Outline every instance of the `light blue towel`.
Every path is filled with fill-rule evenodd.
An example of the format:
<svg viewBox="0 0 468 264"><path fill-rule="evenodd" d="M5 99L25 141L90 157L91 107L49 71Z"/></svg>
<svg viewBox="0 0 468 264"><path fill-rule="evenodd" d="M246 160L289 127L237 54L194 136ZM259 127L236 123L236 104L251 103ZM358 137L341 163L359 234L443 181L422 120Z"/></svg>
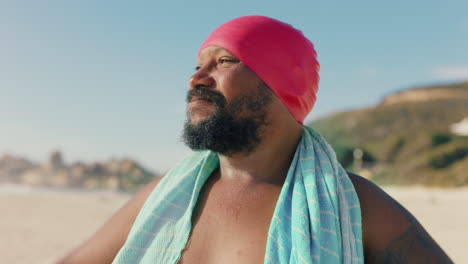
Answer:
<svg viewBox="0 0 468 264"><path fill-rule="evenodd" d="M337 162L335 153L322 137L310 128L304 126L302 136L278 199L269 230L264 263L363 263L363 253L360 204L352 183L341 165ZM184 160L167 174L153 191L142 208L130 232L128 239L117 255L113 263L147 263L170 264L177 263L191 233L191 219L200 192L206 180L219 165L218 157L214 152L205 151L195 153Z"/></svg>

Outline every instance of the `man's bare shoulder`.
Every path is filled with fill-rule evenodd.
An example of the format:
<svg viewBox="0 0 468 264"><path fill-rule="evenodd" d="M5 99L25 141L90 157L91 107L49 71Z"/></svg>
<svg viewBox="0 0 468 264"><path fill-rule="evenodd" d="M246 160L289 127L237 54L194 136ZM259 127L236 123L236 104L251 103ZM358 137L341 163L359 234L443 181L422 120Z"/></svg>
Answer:
<svg viewBox="0 0 468 264"><path fill-rule="evenodd" d="M120 249L126 241L129 232L142 206L150 194L158 184L162 178L157 178L152 181L143 187L121 208L98 230L86 241L58 262L62 264L85 263L111 263Z"/></svg>
<svg viewBox="0 0 468 264"><path fill-rule="evenodd" d="M366 263L453 263L440 247L425 230L413 215L409 212L400 204L376 185L363 177L350 173L348 173L357 193L361 206L363 239Z"/></svg>

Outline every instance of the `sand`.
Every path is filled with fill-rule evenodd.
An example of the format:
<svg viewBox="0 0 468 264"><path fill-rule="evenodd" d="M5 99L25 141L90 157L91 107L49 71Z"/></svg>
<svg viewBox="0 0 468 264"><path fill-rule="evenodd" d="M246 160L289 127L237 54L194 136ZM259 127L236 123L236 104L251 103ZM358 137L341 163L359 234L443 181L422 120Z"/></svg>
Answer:
<svg viewBox="0 0 468 264"><path fill-rule="evenodd" d="M0 185L0 263L32 263L51 263L91 235L106 219L129 199L130 195L101 191L65 191L46 189L33 189L21 186L7 185ZM419 187L386 187L385 190L394 197L415 215L430 233L456 263L468 263L468 258L464 254L468 249L468 210L466 210L468 202L468 188L456 189L430 189Z"/></svg>

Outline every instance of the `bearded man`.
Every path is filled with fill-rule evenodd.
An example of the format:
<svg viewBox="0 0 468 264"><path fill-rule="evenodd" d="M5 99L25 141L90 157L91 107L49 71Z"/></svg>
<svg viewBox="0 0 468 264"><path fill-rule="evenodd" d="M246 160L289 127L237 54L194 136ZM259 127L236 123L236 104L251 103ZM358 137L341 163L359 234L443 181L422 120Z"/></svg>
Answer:
<svg viewBox="0 0 468 264"><path fill-rule="evenodd" d="M318 133L303 125L304 118L311 111L316 99L319 66L314 46L301 32L290 25L271 18L260 16L247 16L234 19L220 26L208 37L199 50L196 72L189 81L190 88L187 97L188 115L183 134L184 142L195 152L181 162L163 178L155 180L144 188L109 220L90 240L64 259L63 263L207 263L390 263L452 263L448 257L411 214L378 187L361 177L348 173L340 166L332 149Z"/></svg>

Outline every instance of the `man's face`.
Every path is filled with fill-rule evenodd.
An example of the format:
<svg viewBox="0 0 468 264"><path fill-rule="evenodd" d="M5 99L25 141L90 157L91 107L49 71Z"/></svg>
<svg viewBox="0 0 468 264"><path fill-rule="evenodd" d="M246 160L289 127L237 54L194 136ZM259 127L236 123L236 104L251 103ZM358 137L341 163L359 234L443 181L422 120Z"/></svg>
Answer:
<svg viewBox="0 0 468 264"><path fill-rule="evenodd" d="M267 124L267 109L271 102L272 92L251 70L226 50L219 47L208 47L201 52L198 61L197 71L190 80L190 89L187 95L188 108L187 115L187 120L184 127L183 138L185 143L193 150L210 150L225 155L243 152L252 152L260 141L260 132Z"/></svg>

